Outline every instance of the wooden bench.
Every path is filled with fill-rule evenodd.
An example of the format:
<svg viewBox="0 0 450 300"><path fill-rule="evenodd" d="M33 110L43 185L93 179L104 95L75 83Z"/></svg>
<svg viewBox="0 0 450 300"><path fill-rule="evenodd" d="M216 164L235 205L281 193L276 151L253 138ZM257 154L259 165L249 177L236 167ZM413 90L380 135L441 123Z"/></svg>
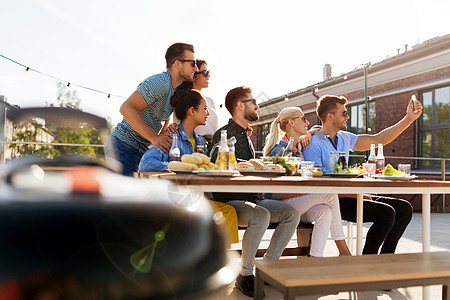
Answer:
<svg viewBox="0 0 450 300"><path fill-rule="evenodd" d="M275 261L269 260L255 260L254 263L256 268L255 299L263 299L263 290L265 282L284 293L284 299L293 299L298 295L324 295L346 291L383 290L413 286L443 285L442 299L450 299L450 291L447 287L450 283L450 252L425 252L425 253L391 254L352 256L320 258L313 258L283 259Z"/></svg>
<svg viewBox="0 0 450 300"><path fill-rule="evenodd" d="M281 256L309 256L311 245L311 237L314 226L313 224L300 222L297 228L296 235L297 233L297 247L285 248ZM266 253L267 249L263 248L259 248L256 254L256 257L262 257ZM268 229L276 229L277 223L270 223ZM245 227L239 227L240 230L245 230ZM236 250L240 252L242 250Z"/></svg>

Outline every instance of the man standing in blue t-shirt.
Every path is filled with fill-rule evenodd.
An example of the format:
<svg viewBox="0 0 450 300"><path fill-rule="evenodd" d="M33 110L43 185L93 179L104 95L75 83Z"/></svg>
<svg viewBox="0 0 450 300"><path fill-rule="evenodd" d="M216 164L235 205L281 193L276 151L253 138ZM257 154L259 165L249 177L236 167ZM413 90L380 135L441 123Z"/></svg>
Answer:
<svg viewBox="0 0 450 300"><path fill-rule="evenodd" d="M145 79L120 107L120 111L124 118L116 127L112 132L105 148L105 155L108 161L117 161L122 165L122 174L130 176L137 171L140 160L150 144L155 145L165 152L170 149L172 142L171 137L165 133L172 110L170 103L170 99L173 94L176 87L180 85L183 81L192 81L194 74L198 70L194 56L194 49L193 45L182 43L175 43L168 48L165 55L167 71L151 76Z"/></svg>
<svg viewBox="0 0 450 300"><path fill-rule="evenodd" d="M415 121L420 116L423 107L419 101L410 100L406 114L401 120L394 125L372 135L365 134L357 135L346 131L348 117L347 106L347 99L342 96L332 96L328 95L320 98L317 103L316 113L322 122L322 128L312 136L310 148L303 150L305 160L314 161L316 166L322 166L327 174L328 172L330 152L345 152L348 162L349 151L361 151L368 150L371 144L381 144L385 145L391 142ZM374 222L367 234L363 254L393 253L401 236L412 218L412 208L409 202L405 200L371 195L365 195L363 205L363 222ZM342 220L356 222L356 195L343 195L339 195Z"/></svg>

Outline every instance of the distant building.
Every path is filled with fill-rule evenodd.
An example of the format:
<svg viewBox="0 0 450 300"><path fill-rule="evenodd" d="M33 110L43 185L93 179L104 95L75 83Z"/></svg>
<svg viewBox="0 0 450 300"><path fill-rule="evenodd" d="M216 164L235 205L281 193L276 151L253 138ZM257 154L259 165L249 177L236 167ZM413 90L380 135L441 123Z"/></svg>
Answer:
<svg viewBox="0 0 450 300"><path fill-rule="evenodd" d="M11 158L11 151L6 144L2 143L2 141L11 140L13 133L13 124L10 120L6 119L6 111L11 105L7 103L7 99L4 95L0 95L0 163L6 160Z"/></svg>
<svg viewBox="0 0 450 300"><path fill-rule="evenodd" d="M433 158L450 158L450 34L442 37L437 37L416 45L409 49L405 46L405 52L373 64L368 68L369 124L368 133L375 133L395 123L404 116L409 98L414 93L424 106L423 116L394 141L385 147L384 152L386 156L420 157ZM252 124L254 131L252 137L255 149L259 150L263 148L270 125L281 109L288 106L300 106L312 125L320 123L315 112L317 98L328 94L343 95L349 100L348 109L350 117L348 124L349 131L356 133L366 133L365 108L364 69L360 68L338 76L333 77L331 73L331 65L324 65L324 81L260 103L260 120ZM396 167L398 163L411 163L414 169L426 171L440 170L440 162L427 160L408 161L396 159L389 159L389 163Z"/></svg>
<svg viewBox="0 0 450 300"><path fill-rule="evenodd" d="M6 118L6 109L20 109L18 106L7 103L7 99L4 95L0 95L0 141L12 141L14 136L20 131L33 131L37 130L32 124L28 124L19 127L10 120ZM7 143L1 143L0 152L0 163L13 158L21 155L14 150L10 148ZM52 143L54 137L50 134L42 130L38 130L35 142ZM36 145L34 149L38 149L42 147L42 145Z"/></svg>

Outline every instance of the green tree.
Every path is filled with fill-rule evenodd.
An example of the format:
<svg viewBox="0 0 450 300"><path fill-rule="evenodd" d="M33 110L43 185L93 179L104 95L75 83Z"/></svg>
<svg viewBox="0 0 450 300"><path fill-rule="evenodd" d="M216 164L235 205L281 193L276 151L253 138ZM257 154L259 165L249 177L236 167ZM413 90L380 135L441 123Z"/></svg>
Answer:
<svg viewBox="0 0 450 300"><path fill-rule="evenodd" d="M104 152L103 147L75 146L58 146L57 143L82 144L102 144L100 136L97 130L92 128L89 124L82 123L75 127L64 127L60 126L52 130L49 124L35 120L31 120L18 124L14 124L14 132L13 141L41 142L46 139L51 139L54 146L26 144L10 144L9 147L14 149L13 154L15 156L34 155L47 158L63 156L82 156L93 159L104 160ZM81 101L76 91L70 91L68 87L59 81L57 84L57 106L62 107L81 110L80 105ZM46 106L53 107L56 104L46 102Z"/></svg>

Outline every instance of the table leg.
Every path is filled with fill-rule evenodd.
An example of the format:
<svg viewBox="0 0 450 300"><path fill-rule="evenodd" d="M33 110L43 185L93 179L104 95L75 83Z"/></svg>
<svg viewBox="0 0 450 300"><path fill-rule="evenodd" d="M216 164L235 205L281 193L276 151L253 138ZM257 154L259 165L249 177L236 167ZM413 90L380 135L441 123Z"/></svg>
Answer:
<svg viewBox="0 0 450 300"><path fill-rule="evenodd" d="M422 195L422 232L423 248L423 252L430 252L430 194L427 193Z"/></svg>
<svg viewBox="0 0 450 300"><path fill-rule="evenodd" d="M429 193L426 193L422 194L422 248L423 252L430 252L430 204L431 206L430 199L430 195ZM423 289L422 293L423 295L422 299L426 300L430 299L430 287L428 286L424 286Z"/></svg>
<svg viewBox="0 0 450 300"><path fill-rule="evenodd" d="M255 295L254 299L260 300L264 299L264 282L261 278L260 275L260 271L257 267L255 273Z"/></svg>
<svg viewBox="0 0 450 300"><path fill-rule="evenodd" d="M445 300L450 300L450 289L448 289L448 286L445 282L442 287L442 299Z"/></svg>
<svg viewBox="0 0 450 300"><path fill-rule="evenodd" d="M362 244L363 214L363 194L357 194L357 213L356 218L357 222L357 226L356 247L357 249L356 254L358 255L362 255Z"/></svg>

